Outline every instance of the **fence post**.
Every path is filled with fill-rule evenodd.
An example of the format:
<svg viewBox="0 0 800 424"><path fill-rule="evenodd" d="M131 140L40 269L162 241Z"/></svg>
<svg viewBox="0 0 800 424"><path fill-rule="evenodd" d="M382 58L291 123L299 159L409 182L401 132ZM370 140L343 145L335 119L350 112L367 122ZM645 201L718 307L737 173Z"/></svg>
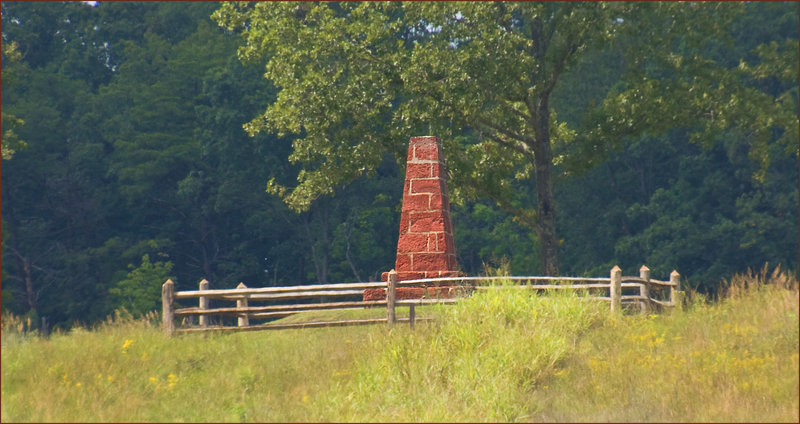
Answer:
<svg viewBox="0 0 800 424"><path fill-rule="evenodd" d="M610 276L610 290L611 306L610 308L612 313L616 312L621 311L621 269L615 265L615 267L611 269Z"/></svg>
<svg viewBox="0 0 800 424"><path fill-rule="evenodd" d="M395 307L396 286L397 280L397 272L393 269L388 273L387 284L386 298L387 302L387 322L388 326L392 326L396 322Z"/></svg>
<svg viewBox="0 0 800 424"><path fill-rule="evenodd" d="M415 305L410 303L409 308L409 316L410 328L413 329L415 325Z"/></svg>
<svg viewBox="0 0 800 424"><path fill-rule="evenodd" d="M650 308L649 288L650 284L649 282L650 278L650 269L646 265L642 265L640 269L640 278L646 281L641 285L640 295L645 298L641 302L641 308L642 312L647 312Z"/></svg>
<svg viewBox="0 0 800 424"><path fill-rule="evenodd" d="M246 312L238 315L238 327L249 327L249 318ZM237 299L237 309L248 308L248 302L247 295L243 295L241 298ZM245 289L248 287L244 283L240 282L236 289Z"/></svg>
<svg viewBox="0 0 800 424"><path fill-rule="evenodd" d="M209 306L209 300L208 296L199 296L199 307L200 311L208 310ZM199 325L204 328L208 327L208 316L202 313L199 317ZM209 289L209 282L204 278L199 284L199 290L201 291Z"/></svg>
<svg viewBox="0 0 800 424"><path fill-rule="evenodd" d="M674 269L670 275L670 282L672 285L670 288L670 301L677 310L681 310L683 306L683 301L684 293L681 288L680 274Z"/></svg>
<svg viewBox="0 0 800 424"><path fill-rule="evenodd" d="M169 278L162 286L162 325L165 336L171 337L175 334L174 313L174 282Z"/></svg>

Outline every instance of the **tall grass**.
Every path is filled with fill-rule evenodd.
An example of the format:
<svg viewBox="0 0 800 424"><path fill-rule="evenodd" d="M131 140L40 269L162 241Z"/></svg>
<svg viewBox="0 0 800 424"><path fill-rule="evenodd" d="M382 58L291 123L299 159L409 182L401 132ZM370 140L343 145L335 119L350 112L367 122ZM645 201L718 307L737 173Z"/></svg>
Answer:
<svg viewBox="0 0 800 424"><path fill-rule="evenodd" d="M43 339L25 330L25 323L10 316L3 316L1 421L148 421L757 421L798 421L798 295L796 278L785 273L764 271L737 277L726 283L725 298L712 303L695 294L684 312L644 315L612 316L607 305L562 292L540 295L512 290L493 290L477 294L456 305L430 307L422 313L437 316L432 324L419 323L413 332L405 325L273 331L217 335L186 335L167 340L151 319L133 320L121 314L92 329L78 328Z"/></svg>
<svg viewBox="0 0 800 424"><path fill-rule="evenodd" d="M353 327L344 332L321 329L247 333L228 335L191 335L168 339L147 320L116 319L92 329L76 328L66 333L57 333L46 339L17 334L5 325L10 319L3 317L1 421L136 422L227 421L303 421L308 416L307 401L325 389L335 374L349 370L359 350L350 346L363 346L374 329Z"/></svg>
<svg viewBox="0 0 800 424"><path fill-rule="evenodd" d="M583 338L561 371L551 380L548 389L533 394L534 419L540 421L647 421L798 422L799 399L798 384L798 295L796 278L777 269L770 275L765 267L761 272L737 276L725 283L720 302L710 303L695 293L687 312L660 315L628 316L623 319L612 319Z"/></svg>
<svg viewBox="0 0 800 424"><path fill-rule="evenodd" d="M353 379L329 392L327 401L338 405L337 412L346 421L362 420L375 421L451 421L511 421L526 418L526 399L535 388L554 371L574 347L579 335L598 322L607 314L607 306L575 299L575 294L553 293L542 297L509 290L497 290L490 293L478 293L456 306L437 307L438 324L421 331L411 331L404 327L395 328L389 336L374 339L369 349L377 354L361 359L355 368Z"/></svg>

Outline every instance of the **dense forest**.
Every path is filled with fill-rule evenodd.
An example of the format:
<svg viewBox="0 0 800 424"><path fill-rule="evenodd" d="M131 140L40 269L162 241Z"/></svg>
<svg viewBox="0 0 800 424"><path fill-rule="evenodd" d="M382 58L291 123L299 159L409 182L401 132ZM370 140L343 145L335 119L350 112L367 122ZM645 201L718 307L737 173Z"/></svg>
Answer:
<svg viewBox="0 0 800 424"><path fill-rule="evenodd" d="M434 134L444 139L453 200L452 215L459 265L471 276L506 263L513 274L536 275L555 268L561 274L603 276L616 263L629 275L646 263L660 279L676 268L692 288L711 293L722 278L765 263L798 270L798 2L672 4L662 7L626 4L577 3L378 5L325 3L232 5L209 2L2 2L2 311L60 324L97 321L121 306L136 314L158 308L162 281L172 277L180 289L192 289L204 277L216 288L375 280L393 266L408 137ZM537 57L518 53L511 34L532 33L535 54L540 28L552 28L552 55L541 55L541 63L555 59L544 99L536 87ZM510 97L525 84L548 105L544 120L525 128ZM544 124L549 124L549 141L533 154L513 140L537 139ZM516 84L515 67L531 67L530 79ZM342 161L341 151L361 154L360 161ZM551 202L558 214L545 213Z"/></svg>

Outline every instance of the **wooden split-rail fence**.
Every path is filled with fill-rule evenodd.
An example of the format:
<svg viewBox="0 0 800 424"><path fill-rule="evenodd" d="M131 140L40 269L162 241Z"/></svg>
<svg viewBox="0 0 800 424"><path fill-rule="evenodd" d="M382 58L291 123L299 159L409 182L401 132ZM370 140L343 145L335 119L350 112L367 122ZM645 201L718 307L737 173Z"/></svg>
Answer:
<svg viewBox="0 0 800 424"><path fill-rule="evenodd" d="M621 312L624 304L644 312L666 308L680 308L684 299L678 271L671 272L669 281L651 280L649 268L642 266L639 277L623 276L619 267L615 266L608 277L557 277L519 276L503 277L453 277L398 281L394 270L389 273L387 282L373 282L276 287L250 288L241 283L234 289L220 289L210 290L208 281L202 280L197 291L175 291L174 283L169 279L162 285L162 323L165 334L217 331L222 332L360 325L383 323L391 325L398 322L407 322L413 327L416 321L433 319L427 316L416 317L415 305L438 303L454 303L475 290L517 289L541 290L579 289L587 291L587 298L610 302L611 312ZM386 318L335 320L320 320L251 324L251 320L270 320L311 311L361 309L372 307L386 307ZM425 297L417 299L396 299L397 287L446 287L460 288L456 297ZM384 300L347 300L331 302L331 298L360 298L366 289L386 289L386 295ZM235 317L237 325L211 324L209 319L211 317ZM236 306L210 307L210 300L234 302ZM409 306L408 317L396 317L397 306ZM176 308L178 302L196 298L196 306ZM492 281L511 281L518 284L491 285ZM253 305L262 302L281 302L284 304ZM300 300L315 301L315 303L294 303ZM185 324L178 327L175 322L179 319Z"/></svg>

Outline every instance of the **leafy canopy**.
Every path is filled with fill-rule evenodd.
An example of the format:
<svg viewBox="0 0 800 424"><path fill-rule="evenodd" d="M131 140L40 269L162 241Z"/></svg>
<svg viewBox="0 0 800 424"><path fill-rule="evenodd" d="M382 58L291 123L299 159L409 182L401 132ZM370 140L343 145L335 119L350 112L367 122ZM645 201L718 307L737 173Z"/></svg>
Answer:
<svg viewBox="0 0 800 424"><path fill-rule="evenodd" d="M307 210L317 196L334 193L337 187L373 170L387 150L401 160L409 135L433 134L443 137L457 198L487 195L510 208L531 206L513 182L532 179L536 141L547 142L557 151L552 162L583 170L603 161L609 148L619 149L626 136L661 133L676 127L691 127L693 140L708 143L729 125L748 127L753 137L752 158L767 166L769 161L765 146L777 128L782 145L797 150L796 90L767 94L752 82L774 77L797 81L797 41L774 42L757 48L755 62L727 63L713 51L731 47L730 23L744 12L743 4L700 3L506 2L337 2L333 3L225 3L212 17L227 30L241 32L244 41L238 56L245 62L268 60L265 76L280 90L276 101L244 127L252 134L263 130L296 135L290 160L303 165L295 187L285 187L272 180L268 191L279 195L295 210ZM547 102L551 93L570 89L557 83L584 56L599 50L624 62L621 80L598 106L584 111L578 122L565 123L554 107L537 107L536 102ZM549 121L549 134L536 133L542 120Z"/></svg>

